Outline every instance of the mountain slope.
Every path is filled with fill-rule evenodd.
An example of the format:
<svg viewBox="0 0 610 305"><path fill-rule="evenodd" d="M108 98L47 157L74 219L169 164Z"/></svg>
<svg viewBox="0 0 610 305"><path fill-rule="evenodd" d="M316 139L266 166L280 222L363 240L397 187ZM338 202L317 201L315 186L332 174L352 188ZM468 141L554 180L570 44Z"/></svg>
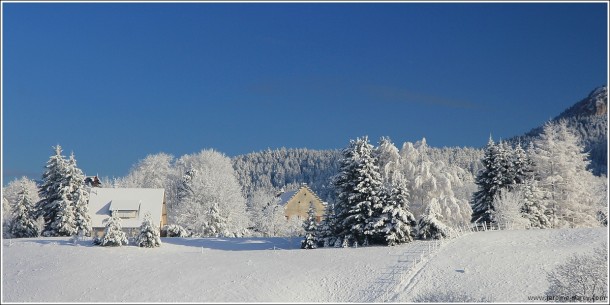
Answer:
<svg viewBox="0 0 610 305"><path fill-rule="evenodd" d="M585 148L590 154L591 163L589 167L595 175L607 175L607 150L608 126L607 107L608 103L607 86L601 86L592 91L587 97L573 105L551 120L551 122L556 122L560 120L566 120L569 127L581 138L581 142ZM527 143L538 137L542 132L543 127L539 126L531 130L524 135L513 137L507 141L514 143L518 141L522 143Z"/></svg>

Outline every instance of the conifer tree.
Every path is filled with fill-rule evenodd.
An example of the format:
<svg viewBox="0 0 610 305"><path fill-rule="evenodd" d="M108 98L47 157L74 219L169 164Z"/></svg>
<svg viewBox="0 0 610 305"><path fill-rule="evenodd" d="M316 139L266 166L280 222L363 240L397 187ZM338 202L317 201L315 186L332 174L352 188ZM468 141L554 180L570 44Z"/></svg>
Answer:
<svg viewBox="0 0 610 305"><path fill-rule="evenodd" d="M28 191L24 183L22 183L17 203L13 212L13 218L11 222L11 236L14 238L20 238L35 237L39 236L39 229L35 219L34 204Z"/></svg>
<svg viewBox="0 0 610 305"><path fill-rule="evenodd" d="M542 229L551 227L551 223L546 214L546 209L542 195L542 194L538 188L538 182L533 179L525 180L521 186L521 190L523 195L523 203L521 211L523 217L528 219L532 228L538 228Z"/></svg>
<svg viewBox="0 0 610 305"><path fill-rule="evenodd" d="M140 232L137 238L136 242L139 247L145 247L150 248L157 247L161 246L160 232L158 227L152 221L150 213L146 212L144 216L143 221L140 227Z"/></svg>
<svg viewBox="0 0 610 305"><path fill-rule="evenodd" d="M522 143L518 143L515 148L513 152L512 164L513 168L514 176L514 183L519 185L521 184L525 184L527 181L532 179L534 175L533 168L533 162L530 157L520 144Z"/></svg>
<svg viewBox="0 0 610 305"><path fill-rule="evenodd" d="M60 204L62 201L62 195L65 191L63 185L64 176L66 171L67 162L62 154L62 150L60 144L52 148L54 148L55 155L51 156L47 162L46 169L42 177L42 184L39 190L39 194L41 199L37 204L37 215L44 217L45 227L43 233L44 236L56 236L58 231L50 226L55 222L60 208Z"/></svg>
<svg viewBox="0 0 610 305"><path fill-rule="evenodd" d="M74 210L72 203L69 198L70 194L70 190L69 186L63 186L60 190L60 198L56 200L57 212L53 221L50 225L47 232L48 236L71 236L77 234L76 226L76 222Z"/></svg>
<svg viewBox="0 0 610 305"><path fill-rule="evenodd" d="M383 211L382 183L376 160L372 154L373 148L368 142L368 136L360 139L350 141L350 146L343 151L344 158L341 162L341 170L333 182L338 195L337 206L337 222L340 228L339 233L341 237L349 236L360 243L368 243L368 239L379 237L382 228L378 219Z"/></svg>
<svg viewBox="0 0 610 305"><path fill-rule="evenodd" d="M220 214L217 203L213 202L210 207L209 220L205 229L203 233L207 236L218 237L222 236L223 237L228 236L229 234L227 227L228 220Z"/></svg>
<svg viewBox="0 0 610 305"><path fill-rule="evenodd" d="M497 163L495 159L498 152L497 147L490 136L482 161L483 165L483 169L478 174L476 178L476 183L479 189L474 194L471 202L472 212L471 222L488 224L494 222L493 216L493 212L495 209L493 205L493 199L496 193L500 189L501 182L498 178L496 169Z"/></svg>
<svg viewBox="0 0 610 305"><path fill-rule="evenodd" d="M493 159L494 160L495 178L495 182L497 185L498 191L504 189L508 189L514 186L516 176L514 164L514 152L512 148L505 141L500 141L496 146L496 153Z"/></svg>
<svg viewBox="0 0 610 305"><path fill-rule="evenodd" d="M90 236L91 231L92 229L91 218L89 214L88 207L89 193L87 187L84 182L85 177L82 171L77 166L74 154L71 155L68 161L66 180L66 185L69 185L71 190L70 197L73 206L74 214L76 235L81 236Z"/></svg>
<svg viewBox="0 0 610 305"><path fill-rule="evenodd" d="M391 191L388 203L384 208L383 213L387 218L384 230L385 240L388 245L392 246L398 244L410 242L416 237L416 227L417 223L414 216L410 211L408 207L408 193L405 179L401 174L395 173L393 178L394 186Z"/></svg>
<svg viewBox="0 0 610 305"><path fill-rule="evenodd" d="M436 199L433 199L427 207L426 211L422 217L419 221L418 226L418 234L420 239L436 239L447 238L451 236L452 230L448 227L442 222L442 216L439 210L440 208Z"/></svg>
<svg viewBox="0 0 610 305"><path fill-rule="evenodd" d="M317 227L318 245L324 247L328 247L334 245L336 235L334 231L336 224L336 218L333 204L328 203L325 208L325 213L323 218L320 223Z"/></svg>
<svg viewBox="0 0 610 305"><path fill-rule="evenodd" d="M315 210L313 206L314 205L310 205L308 212L308 218L303 222L303 227L305 231L305 235L304 239L301 243L301 249L315 249L317 246L317 242L318 242L316 234L317 230L317 225L315 215Z"/></svg>
<svg viewBox="0 0 610 305"><path fill-rule="evenodd" d="M117 213L113 212L111 217L106 220L105 230L101 239L100 240L100 246L120 246L128 244L128 240L126 236L125 232L122 231L121 220L116 214Z"/></svg>

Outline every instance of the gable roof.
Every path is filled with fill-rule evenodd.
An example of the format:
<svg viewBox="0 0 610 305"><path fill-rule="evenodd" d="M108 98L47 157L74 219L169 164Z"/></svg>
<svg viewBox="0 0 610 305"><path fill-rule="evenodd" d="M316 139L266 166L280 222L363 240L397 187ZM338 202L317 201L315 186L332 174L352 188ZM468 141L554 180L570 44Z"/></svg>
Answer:
<svg viewBox="0 0 610 305"><path fill-rule="evenodd" d="M123 228L133 228L140 227L145 213L149 212L154 223L158 226L161 221L162 211L165 193L164 189L138 188L91 188L89 202L88 206L93 228L105 227L104 221L111 216L111 210L134 210L138 211L136 218L130 219L122 219L121 224Z"/></svg>
<svg viewBox="0 0 610 305"><path fill-rule="evenodd" d="M132 200L119 199L115 200L111 200L109 210L112 211L119 210L128 211L126 210L133 211L138 211L140 208L141 200Z"/></svg>
<svg viewBox="0 0 610 305"><path fill-rule="evenodd" d="M293 191L285 192L278 196L280 199L279 205L284 205L289 201L300 191L304 188L318 200L323 204L327 204L321 200L318 195L305 184L302 184L298 189Z"/></svg>
<svg viewBox="0 0 610 305"><path fill-rule="evenodd" d="M293 191L285 192L280 195L279 194L280 202L277 204L281 205L285 205L298 191L299 190L295 190Z"/></svg>

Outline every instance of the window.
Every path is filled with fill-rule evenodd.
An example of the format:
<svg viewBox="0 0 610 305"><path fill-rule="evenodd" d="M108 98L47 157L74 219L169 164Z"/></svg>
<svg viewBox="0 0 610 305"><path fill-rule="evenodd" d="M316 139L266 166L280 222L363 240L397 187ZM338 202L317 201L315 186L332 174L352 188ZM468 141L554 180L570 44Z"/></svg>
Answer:
<svg viewBox="0 0 610 305"><path fill-rule="evenodd" d="M117 217L124 218L136 218L137 216L137 211L133 210L116 210L115 212Z"/></svg>

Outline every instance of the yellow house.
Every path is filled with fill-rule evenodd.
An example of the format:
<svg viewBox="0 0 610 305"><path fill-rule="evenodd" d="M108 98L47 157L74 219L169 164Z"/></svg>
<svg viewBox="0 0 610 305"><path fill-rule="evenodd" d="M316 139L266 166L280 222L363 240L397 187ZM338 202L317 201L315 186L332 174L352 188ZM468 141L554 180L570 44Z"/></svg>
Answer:
<svg viewBox="0 0 610 305"><path fill-rule="evenodd" d="M307 219L310 205L313 205L315 212L317 222L320 222L324 215L325 211L325 204L306 184L302 184L299 189L295 190L296 191L285 192L279 195L280 200L279 204L284 207L285 215L286 219L291 219L296 217L298 219L303 220Z"/></svg>

